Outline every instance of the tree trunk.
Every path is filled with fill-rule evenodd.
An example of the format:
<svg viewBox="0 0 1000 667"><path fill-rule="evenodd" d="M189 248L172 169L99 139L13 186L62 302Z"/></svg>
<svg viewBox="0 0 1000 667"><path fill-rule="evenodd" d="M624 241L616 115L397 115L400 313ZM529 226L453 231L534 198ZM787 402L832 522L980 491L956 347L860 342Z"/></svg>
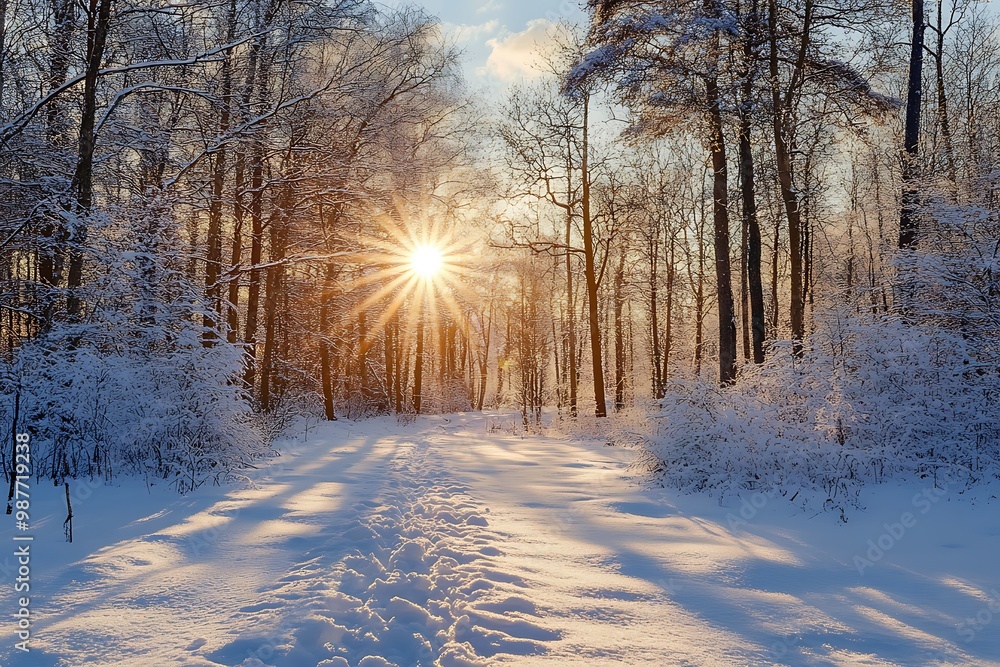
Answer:
<svg viewBox="0 0 1000 667"><path fill-rule="evenodd" d="M203 344L210 347L218 337L217 327L219 322L210 312L221 313L221 287L219 280L221 273L222 249L222 198L225 179L226 151L221 148L215 155L212 163L213 177L212 193L209 208L209 221L206 241L207 249L205 278L206 300L206 311L203 317ZM220 134L224 134L228 128L228 110L224 110L220 122Z"/></svg>
<svg viewBox="0 0 1000 667"><path fill-rule="evenodd" d="M479 362L479 386L476 406L477 411L482 411L484 406L485 399L487 388L487 381L488 377L487 372L487 361L484 359Z"/></svg>
<svg viewBox="0 0 1000 667"><path fill-rule="evenodd" d="M660 220L656 220L657 234L649 238L648 248L649 268L649 308L650 318L649 325L652 359L652 389L654 398L658 400L663 398L663 380L661 368L662 360L658 307L658 294L657 283L658 279L659 233Z"/></svg>
<svg viewBox="0 0 1000 667"><path fill-rule="evenodd" d="M952 135L948 110L947 96L943 70L944 52L944 44L946 28L943 24L943 0L938 0L937 7L937 44L934 56L936 69L937 95L937 116L945 149L946 164L949 178L953 185L957 185L957 172L954 155Z"/></svg>
<svg viewBox="0 0 1000 667"><path fill-rule="evenodd" d="M711 157L713 170L713 204L714 244L719 316L719 382L724 386L735 382L736 371L737 339L734 306L731 283L727 166L721 109L721 99L717 81L714 76L707 76L705 80L707 99L709 107Z"/></svg>
<svg viewBox="0 0 1000 667"><path fill-rule="evenodd" d="M798 195L793 185L791 148L788 143L792 135L791 118L791 107L794 102L798 83L803 75L802 70L810 35L813 0L805 0L804 17L800 49L787 94L782 96L779 77L778 26L776 0L769 0L769 27L770 49L769 66L771 81L775 159L779 184L789 229L790 279L791 287L790 308L791 336L796 354L801 354L805 320L804 314L802 224Z"/></svg>
<svg viewBox="0 0 1000 667"><path fill-rule="evenodd" d="M245 172L245 160L241 151L237 156L235 168L235 188L233 210L234 223L232 244L230 258L230 265L235 271L242 259L242 236L244 213L243 193ZM240 282L238 274L230 278L228 287L227 318L227 341L231 344L236 344L239 337L239 312Z"/></svg>
<svg viewBox="0 0 1000 667"><path fill-rule="evenodd" d="M417 321L416 344L414 367L414 376L413 405L415 414L421 414L422 392L423 367L424 347L424 326L423 313L421 313Z"/></svg>
<svg viewBox="0 0 1000 667"><path fill-rule="evenodd" d="M749 251L748 244L749 225L746 214L746 203L747 199L745 190L742 190L743 182L743 141L741 137L739 144L739 157L740 165L739 176L741 184L743 207L742 205L741 228L740 268L740 304L741 332L744 362L752 359L751 352L750 318L749 309L748 258Z"/></svg>
<svg viewBox="0 0 1000 667"><path fill-rule="evenodd" d="M621 411L625 406L626 366L627 354L625 347L625 341L623 317L625 274L625 253L621 251L615 275L614 294L615 359L615 411Z"/></svg>
<svg viewBox="0 0 1000 667"><path fill-rule="evenodd" d="M751 142L749 137L750 127L749 118L741 119L740 158L740 172L743 207L744 226L747 232L747 279L752 335L752 356L754 363L761 364L764 360L765 319L761 267L762 244L755 195L755 181Z"/></svg>
<svg viewBox="0 0 1000 667"><path fill-rule="evenodd" d="M72 231L73 247L70 251L69 262L67 312L71 320L79 319L82 304L78 291L82 285L84 258L82 249L87 237L86 217L90 212L93 202L93 166L96 143L95 127L97 104L97 83L109 31L112 0L89 0L86 68L80 126L78 159L72 183L77 201L75 227Z"/></svg>
<svg viewBox="0 0 1000 667"><path fill-rule="evenodd" d="M214 155L212 161L212 188L209 206L209 219L206 242L207 248L205 281L207 304L206 311L214 310L217 317L222 315L221 287L219 283L222 267L222 237L223 193L225 184L227 152L223 146ZM232 51L228 50L224 53L221 66L222 74L222 105L219 122L219 136L225 136L229 129L231 118L232 84ZM203 342L208 347L218 338L217 328L221 322L207 311L202 322L204 327ZM226 40L230 44L235 38L236 30L235 1L230 2ZM227 323L231 318L231 308L227 313Z"/></svg>
<svg viewBox="0 0 1000 667"><path fill-rule="evenodd" d="M669 245L669 251L667 255L666 311L665 315L664 338L662 348L662 354L661 387L658 398L662 398L665 394L666 383L669 378L669 363L672 350L672 317L674 296L673 292L676 276L676 268L674 264L676 255L675 237L671 233Z"/></svg>
<svg viewBox="0 0 1000 667"><path fill-rule="evenodd" d="M694 351L694 369L696 377L701 378L704 343L704 328L705 312L704 281L700 274L697 283L697 288L695 291L695 324L696 328L695 332Z"/></svg>
<svg viewBox="0 0 1000 667"><path fill-rule="evenodd" d="M244 383L252 394L255 386L257 334L260 300L260 264L263 253L263 234L264 230L263 211L264 123L259 123L251 142L250 176L251 194L250 213L252 221L250 271L244 341L247 355ZM252 101L257 96L257 105L262 111L267 101L267 82L269 71L269 63L262 60L267 44L270 26L282 0L270 0L258 26L259 33L250 46L242 103L244 115L253 116Z"/></svg>
<svg viewBox="0 0 1000 667"><path fill-rule="evenodd" d="M383 338L385 373L385 400L381 407L385 407L386 411L391 411L392 405L392 398L394 390L394 384L398 381L395 375L393 365L395 341L391 324L391 322L387 322L383 327Z"/></svg>
<svg viewBox="0 0 1000 667"><path fill-rule="evenodd" d="M595 413L597 417L606 417L607 413L602 358L601 337L598 302L598 290L593 232L593 223L591 215L588 132L589 132L589 96L585 96L583 103L582 154L581 164L582 180L582 202L583 234L585 261L585 276L587 285L591 346L595 399L596 406Z"/></svg>
<svg viewBox="0 0 1000 667"><path fill-rule="evenodd" d="M267 269L264 304L265 320L265 335L260 374L260 395L259 404L262 411L266 412L272 408L274 393L272 387L276 354L279 302L284 292L284 266L279 262L284 259L285 233L285 219L272 221L271 234L271 261L276 263Z"/></svg>
<svg viewBox="0 0 1000 667"><path fill-rule="evenodd" d="M488 362L492 337L492 331L493 311L494 305L491 299L489 306L489 310L486 319L482 320L483 332L483 346L478 355L479 361L479 388L477 404L477 410L481 411L484 405L487 388L488 372Z"/></svg>
<svg viewBox="0 0 1000 667"><path fill-rule="evenodd" d="M576 349L577 345L576 336L575 300L572 263L571 253L567 252L565 258L567 293L567 312L568 348L567 362L569 377L569 410L572 417L577 416L578 406L578 371L576 361ZM571 246L572 210L567 208L567 216L565 242L567 247Z"/></svg>
<svg viewBox="0 0 1000 667"><path fill-rule="evenodd" d="M773 250L771 260L771 321L772 335L777 337L777 333L779 324L779 311L778 284L780 253L780 218L775 215L773 238Z"/></svg>
<svg viewBox="0 0 1000 667"><path fill-rule="evenodd" d="M560 352L560 348L564 358L568 353L568 345L565 336L560 336L560 333L556 326L556 318L552 317L552 330L553 340L556 344L553 347L553 359L555 367L557 409L561 415L564 404L564 398L567 382L567 372L565 368L565 363L561 361ZM565 334L566 328L565 314L561 311L558 319L561 326L561 331Z"/></svg>
<svg viewBox="0 0 1000 667"><path fill-rule="evenodd" d="M745 293L749 301L752 354L754 363L761 364L764 360L765 318L761 267L762 245L755 191L755 171L751 138L751 106L754 94L751 71L754 55L755 39L745 39L744 44L744 59L747 71L742 86L743 103L740 116L739 156L743 222L745 233L745 251L746 273ZM756 21L758 6L755 0L751 9L754 22ZM744 329L746 337L746 299L744 299ZM755 38L755 31L750 35Z"/></svg>
<svg viewBox="0 0 1000 667"><path fill-rule="evenodd" d="M919 140L922 91L922 73L925 25L924 20L924 0L912 0L912 32L905 118L902 201L900 215L899 238L899 248L904 249L916 248L917 242L917 221L915 215L918 202L918 193L915 181L918 176Z"/></svg>
<svg viewBox="0 0 1000 667"><path fill-rule="evenodd" d="M402 413L405 387L408 380L403 369L403 356L404 346L402 342L400 325L399 310L394 313L392 322L394 343L394 355L393 360L395 380L393 401L396 414Z"/></svg>
<svg viewBox="0 0 1000 667"><path fill-rule="evenodd" d="M251 194L250 211L252 228L250 266L244 341L248 357L244 378L245 385L252 394L255 387L257 332L260 296L260 269L263 247L263 152L262 139L258 138L252 144L251 169Z"/></svg>
<svg viewBox="0 0 1000 667"><path fill-rule="evenodd" d="M369 406L370 390L368 384L367 361L368 345L367 316L366 311L362 310L358 314L358 342L357 373L361 395L366 410Z"/></svg>
<svg viewBox="0 0 1000 667"><path fill-rule="evenodd" d="M330 316L333 280L335 276L335 264L329 261L326 265L319 312L319 335L321 374L321 380L324 399L324 407L326 419L331 421L336 420L334 404L334 391L330 349Z"/></svg>
<svg viewBox="0 0 1000 667"><path fill-rule="evenodd" d="M50 92L65 83L68 74L70 47L72 35L74 2L70 0L52 0L51 7L54 23L49 43L48 88ZM55 287L62 281L64 243L66 234L62 224L50 221L45 223L41 231L43 244L38 254L38 280L47 287ZM53 148L62 149L68 144L67 113L61 100L57 98L48 103L46 115L46 133L48 142ZM54 298L46 297L44 326L48 326L51 322L55 305Z"/></svg>

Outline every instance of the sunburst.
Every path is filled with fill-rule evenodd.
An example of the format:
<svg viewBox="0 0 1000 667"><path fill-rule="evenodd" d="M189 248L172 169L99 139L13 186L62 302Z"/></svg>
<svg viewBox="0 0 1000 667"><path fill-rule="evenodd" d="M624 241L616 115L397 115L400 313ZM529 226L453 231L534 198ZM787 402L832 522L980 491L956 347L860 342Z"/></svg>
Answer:
<svg viewBox="0 0 1000 667"><path fill-rule="evenodd" d="M439 272L444 264L444 254L440 249L433 245L419 245L413 250L410 256L410 269L417 274L422 277L429 280L434 278Z"/></svg>
<svg viewBox="0 0 1000 667"><path fill-rule="evenodd" d="M388 323L404 305L408 304L407 328L419 320L432 324L440 318L439 307L444 307L457 322L464 317L457 297L464 294L471 295L464 279L472 275L470 241L457 239L453 231L439 222L422 223L414 219L395 220L386 216L377 220L382 238L366 237L358 238L358 246L368 249L352 254L358 265L371 268L368 272L353 282L352 287L358 291L378 286L350 311L350 318L373 308L379 308L379 318L372 325L372 331Z"/></svg>

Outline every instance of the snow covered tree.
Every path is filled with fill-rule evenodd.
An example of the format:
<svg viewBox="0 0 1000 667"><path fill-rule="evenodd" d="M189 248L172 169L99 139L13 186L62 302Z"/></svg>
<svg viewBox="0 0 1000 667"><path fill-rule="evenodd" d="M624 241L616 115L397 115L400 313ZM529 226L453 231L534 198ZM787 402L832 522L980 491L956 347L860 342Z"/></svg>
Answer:
<svg viewBox="0 0 1000 667"><path fill-rule="evenodd" d="M731 282L728 170L724 122L726 62L724 41L737 33L736 19L722 4L708 0L704 2L607 2L596 0L589 3L592 11L589 41L593 48L570 70L566 85L571 94L582 89L595 77L612 79L619 98L635 111L634 132L655 135L663 135L692 113L698 120L711 161L713 176L713 221L719 325L719 381L729 385L736 375L736 324Z"/></svg>

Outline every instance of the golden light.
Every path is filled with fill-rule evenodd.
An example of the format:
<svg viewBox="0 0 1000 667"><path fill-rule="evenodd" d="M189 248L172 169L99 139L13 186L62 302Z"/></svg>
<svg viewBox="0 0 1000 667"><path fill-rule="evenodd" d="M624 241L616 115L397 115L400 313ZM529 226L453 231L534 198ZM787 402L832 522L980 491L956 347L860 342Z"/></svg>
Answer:
<svg viewBox="0 0 1000 667"><path fill-rule="evenodd" d="M440 272L444 263L444 257L442 251L432 245L424 244L416 247L412 252L410 258L410 269L420 276L426 279L432 278Z"/></svg>
<svg viewBox="0 0 1000 667"><path fill-rule="evenodd" d="M354 279L353 289L369 292L351 310L347 317L351 318L374 307L380 311L376 320L367 322L369 330L376 330L389 323L402 308L406 315L405 329L412 329L419 321L437 323L443 309L453 321L461 321L466 315L459 300L475 301L476 296L469 288L468 280L475 272L470 265L472 236L465 234L461 239L455 238L455 229L446 227L439 216L429 216L427 220L385 215L372 218L380 227L376 233L357 238L358 251L352 254L358 268L367 265L368 269Z"/></svg>

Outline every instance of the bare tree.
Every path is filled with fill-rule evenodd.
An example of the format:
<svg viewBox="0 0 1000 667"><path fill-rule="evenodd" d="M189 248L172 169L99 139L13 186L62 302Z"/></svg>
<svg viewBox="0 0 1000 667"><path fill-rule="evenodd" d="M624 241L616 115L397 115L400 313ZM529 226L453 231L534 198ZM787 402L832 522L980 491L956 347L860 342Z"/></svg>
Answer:
<svg viewBox="0 0 1000 667"><path fill-rule="evenodd" d="M564 232L559 240L533 237L512 229L512 242L534 250L565 257L568 322L568 353L570 413L575 413L577 372L576 367L575 297L573 257L581 257L587 297L587 308L596 415L603 418L607 415L598 293L601 269L599 264L592 190L594 179L591 142L591 96L585 93L574 99L560 98L551 87L533 94L517 93L512 98L500 128L500 135L508 151L508 164L517 176L522 189L518 194L547 202L560 210L565 219ZM574 230L579 221L579 236Z"/></svg>
<svg viewBox="0 0 1000 667"><path fill-rule="evenodd" d="M592 10L590 38L592 50L581 58L568 74L567 91L581 90L594 75L610 77L617 73L623 77L615 87L620 99L631 106L636 113L635 132L662 135L680 121L664 114L664 110L685 113L694 111L701 120L705 142L712 167L713 191L713 235L719 318L719 380L722 385L732 384L736 374L736 324L731 282L728 169L723 112L725 94L721 77L726 77L723 38L736 32L731 16L715 2L608 2L594 0L589 3ZM671 20L654 20L668 14Z"/></svg>

